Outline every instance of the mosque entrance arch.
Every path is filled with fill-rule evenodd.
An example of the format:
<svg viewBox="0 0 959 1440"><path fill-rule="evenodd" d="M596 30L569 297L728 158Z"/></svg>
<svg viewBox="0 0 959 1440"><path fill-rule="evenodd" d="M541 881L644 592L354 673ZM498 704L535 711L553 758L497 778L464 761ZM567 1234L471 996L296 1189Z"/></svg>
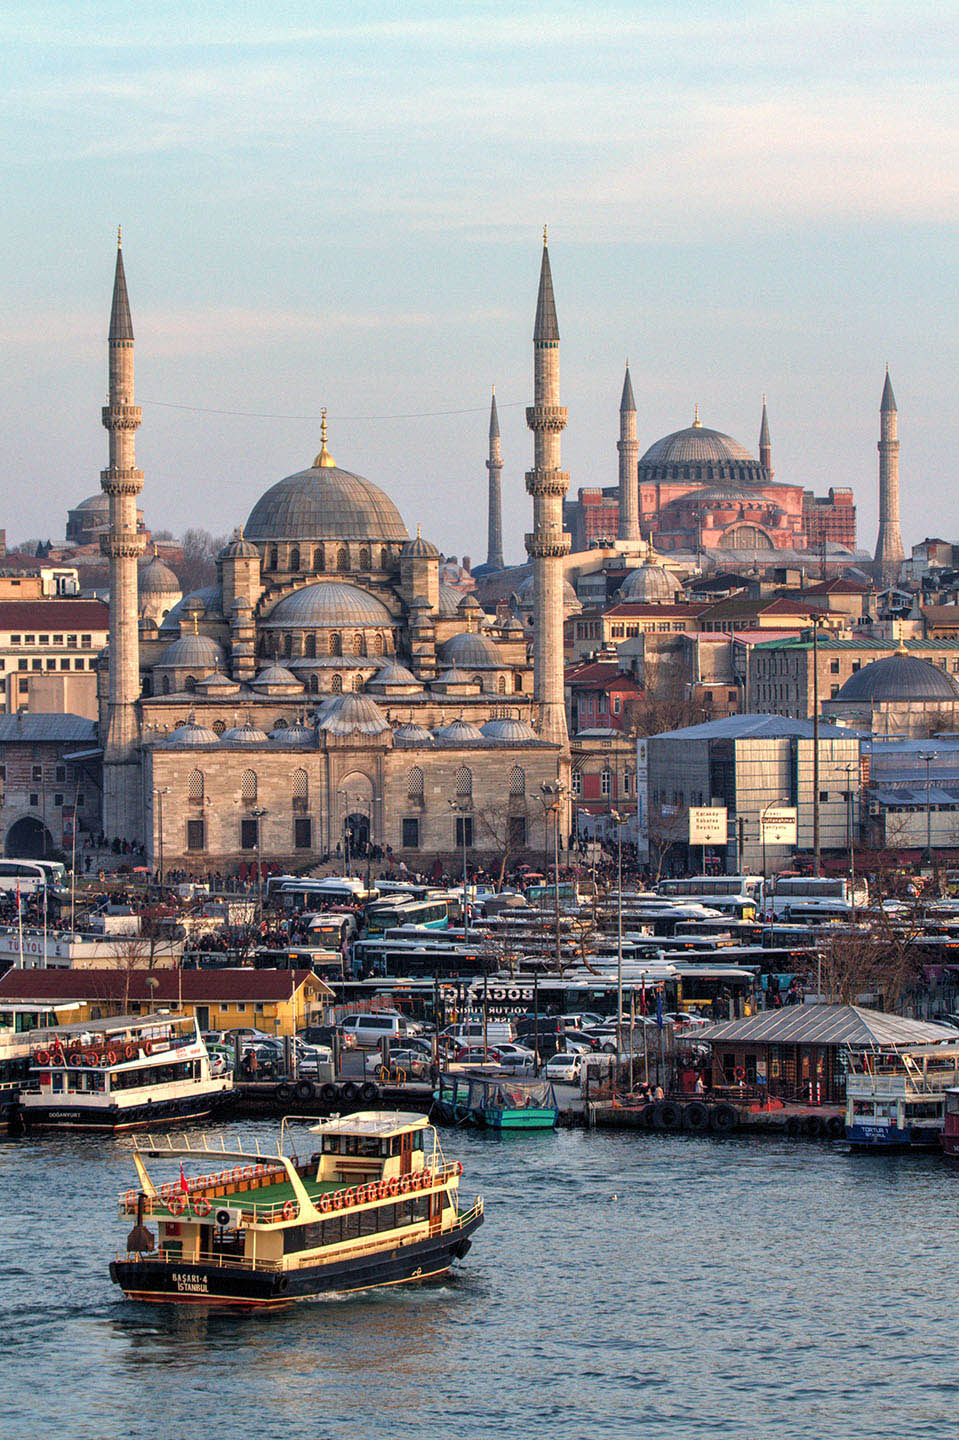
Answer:
<svg viewBox="0 0 959 1440"><path fill-rule="evenodd" d="M366 856L373 838L374 824L374 804L373 785L371 779L362 772L349 772L337 785L338 812L340 816L339 835L345 859L348 850L351 859Z"/></svg>
<svg viewBox="0 0 959 1440"><path fill-rule="evenodd" d="M10 857L40 859L51 855L55 847L52 835L46 826L36 817L26 816L13 823L6 834L4 845L5 854Z"/></svg>

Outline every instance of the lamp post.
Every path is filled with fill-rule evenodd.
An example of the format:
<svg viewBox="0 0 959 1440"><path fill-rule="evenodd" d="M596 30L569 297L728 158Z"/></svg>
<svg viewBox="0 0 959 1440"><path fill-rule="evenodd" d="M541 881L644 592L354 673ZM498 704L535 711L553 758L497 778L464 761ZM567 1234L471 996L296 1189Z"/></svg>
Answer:
<svg viewBox="0 0 959 1440"><path fill-rule="evenodd" d="M471 800L465 797L458 797L448 802L459 826L462 845L463 865L463 905L464 939L468 944L469 938L469 909L468 886L467 843L467 818L472 810Z"/></svg>
<svg viewBox="0 0 959 1440"><path fill-rule="evenodd" d="M622 863L622 816L616 811L610 810L610 818L616 822L617 828L617 1016L616 1039L617 1081L621 1072L622 1058L622 1020L623 988L622 979L623 955ZM633 1043L631 1030L631 1053Z"/></svg>
<svg viewBox="0 0 959 1440"><path fill-rule="evenodd" d="M163 826L163 795L170 793L169 787L160 788L156 787L153 792L157 800L157 816L158 830L157 834L158 850L158 886L162 889L164 881L164 849Z"/></svg>
<svg viewBox="0 0 959 1440"><path fill-rule="evenodd" d="M344 859L345 863L344 874L349 878L350 872L350 846L351 830L349 822L349 794L343 790L338 790L337 794L343 805L343 815L342 828L344 848Z"/></svg>
<svg viewBox="0 0 959 1440"><path fill-rule="evenodd" d="M923 752L921 756L926 768L926 778L925 782L926 794L926 862L931 865L933 861L931 839L931 782L930 769L932 761L938 758L938 752Z"/></svg>
<svg viewBox="0 0 959 1440"><path fill-rule="evenodd" d="M263 916L262 861L262 829L261 820L267 813L264 808L257 807L250 811L251 817L255 819L257 827L256 834L257 866L257 914L258 926L262 925Z"/></svg>
<svg viewBox="0 0 959 1440"><path fill-rule="evenodd" d="M856 918L855 879L855 828L854 807L855 803L852 776L858 773L858 765L848 764L842 767L847 778L847 837L849 857L852 914L854 923Z"/></svg>
<svg viewBox="0 0 959 1440"><path fill-rule="evenodd" d="M813 623L813 795L813 873L817 878L821 873L820 821L819 796L820 770L819 743L819 684L818 661L818 636L820 617L813 616Z"/></svg>
<svg viewBox="0 0 959 1440"><path fill-rule="evenodd" d="M562 973L559 893L559 818L565 787L557 780L550 782L542 782L540 788L544 809L553 813L554 817L554 900L555 922L555 956L558 973Z"/></svg>

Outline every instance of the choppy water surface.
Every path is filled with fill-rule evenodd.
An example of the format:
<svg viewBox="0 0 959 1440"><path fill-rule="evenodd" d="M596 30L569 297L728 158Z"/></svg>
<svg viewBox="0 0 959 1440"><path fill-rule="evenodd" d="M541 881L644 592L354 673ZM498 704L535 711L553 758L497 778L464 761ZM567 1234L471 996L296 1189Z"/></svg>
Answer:
<svg viewBox="0 0 959 1440"><path fill-rule="evenodd" d="M447 1152L464 1160L463 1194L485 1193L488 1218L455 1278L434 1288L403 1288L300 1304L273 1315L240 1315L125 1303L108 1280L107 1263L130 1223L118 1224L112 1198L133 1179L129 1140L36 1138L0 1147L4 1300L0 1317L0 1436L67 1435L72 1440L133 1440L162 1437L340 1440L618 1437L755 1439L954 1435L954 1366L959 1340L953 1240L958 1177L934 1158L862 1158L820 1145L574 1132L504 1139L446 1131ZM275 1138L275 1127L250 1123L240 1132Z"/></svg>

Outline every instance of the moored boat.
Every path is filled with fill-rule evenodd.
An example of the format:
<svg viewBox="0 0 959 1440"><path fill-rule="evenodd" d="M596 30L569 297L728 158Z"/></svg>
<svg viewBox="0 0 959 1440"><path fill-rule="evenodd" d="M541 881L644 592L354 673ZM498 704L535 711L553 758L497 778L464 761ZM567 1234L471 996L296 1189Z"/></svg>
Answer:
<svg viewBox="0 0 959 1440"><path fill-rule="evenodd" d="M943 1152L950 1159L959 1160L959 1087L950 1087L945 1093L945 1109L943 1130L940 1139Z"/></svg>
<svg viewBox="0 0 959 1440"><path fill-rule="evenodd" d="M852 1147L875 1149L934 1149L939 1146L945 1123L947 1092L959 1083L959 1044L945 1043L910 1046L894 1046L878 1051L871 1049L850 1052L846 1083L845 1136Z"/></svg>
<svg viewBox="0 0 959 1440"><path fill-rule="evenodd" d="M121 1217L136 1219L123 1254L110 1265L111 1277L130 1299L269 1309L297 1299L428 1279L443 1274L470 1249L471 1237L484 1218L481 1197L464 1209L459 1206L460 1164L445 1161L435 1130L423 1115L397 1112L366 1111L321 1122L309 1129L320 1137L320 1150L302 1158L284 1148L285 1121L275 1155L243 1147L214 1149L168 1144L138 1146L133 1155L141 1187L120 1198ZM147 1169L146 1158L180 1159L180 1180L157 1185ZM187 1179L181 1162L188 1157L226 1168Z"/></svg>
<svg viewBox="0 0 959 1440"><path fill-rule="evenodd" d="M434 1103L437 1115L448 1123L458 1124L465 1123L496 1130L552 1129L557 1126L558 1106L552 1084L548 1081L472 1073L442 1072L434 1095Z"/></svg>

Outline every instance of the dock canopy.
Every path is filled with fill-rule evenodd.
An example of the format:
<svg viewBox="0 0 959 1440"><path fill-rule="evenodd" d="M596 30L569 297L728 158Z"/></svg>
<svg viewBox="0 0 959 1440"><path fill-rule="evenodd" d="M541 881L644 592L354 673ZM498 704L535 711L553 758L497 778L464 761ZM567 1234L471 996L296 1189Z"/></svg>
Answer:
<svg viewBox="0 0 959 1440"><path fill-rule="evenodd" d="M957 1039L957 1030L951 1027L907 1018L853 1005L805 1004L764 1011L752 1016L710 1026L697 1034L697 1041L785 1045L837 1045L860 1048L932 1043Z"/></svg>

